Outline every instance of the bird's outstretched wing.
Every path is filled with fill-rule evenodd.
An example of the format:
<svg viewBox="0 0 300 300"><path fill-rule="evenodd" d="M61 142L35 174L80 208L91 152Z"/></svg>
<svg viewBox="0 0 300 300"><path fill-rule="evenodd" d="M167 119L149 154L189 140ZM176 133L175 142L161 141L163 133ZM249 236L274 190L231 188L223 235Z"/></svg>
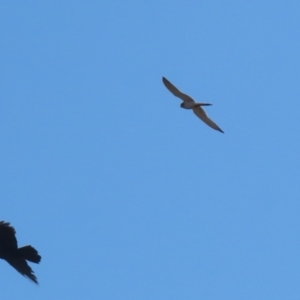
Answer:
<svg viewBox="0 0 300 300"><path fill-rule="evenodd" d="M26 277L27 277L37 284L38 284L38 282L36 276L35 276L33 271L24 258L20 257L14 257L16 258L7 259L7 262L13 267L21 274Z"/></svg>
<svg viewBox="0 0 300 300"><path fill-rule="evenodd" d="M200 107L197 107L193 109L193 112L205 123L212 128L223 133L225 132L215 123L208 117L204 110Z"/></svg>
<svg viewBox="0 0 300 300"><path fill-rule="evenodd" d="M178 97L184 101L185 102L196 102L191 97L183 93L177 88L169 81L164 77L162 77L163 82L164 84L171 93L177 97Z"/></svg>
<svg viewBox="0 0 300 300"><path fill-rule="evenodd" d="M0 224L0 249L4 247L7 249L11 249L13 250L17 249L18 245L17 244L17 240L15 236L16 232L14 228L7 222L1 221Z"/></svg>

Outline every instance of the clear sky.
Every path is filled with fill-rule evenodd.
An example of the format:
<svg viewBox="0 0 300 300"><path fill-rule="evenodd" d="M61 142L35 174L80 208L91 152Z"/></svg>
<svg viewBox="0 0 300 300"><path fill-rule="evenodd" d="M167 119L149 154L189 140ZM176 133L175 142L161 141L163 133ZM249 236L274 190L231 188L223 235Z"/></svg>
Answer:
<svg viewBox="0 0 300 300"><path fill-rule="evenodd" d="M41 285L36 286L20 275L4 261L0 261L0 299L30 299L181 300L219 300L300 299L300 184L300 117L300 1L220 1L182 0L118 1L2 1L0 5L1 46L0 51L0 199L1 203L0 220L9 221L16 228L19 245L32 244L43 257L39 265L31 264ZM210 129L190 111L180 108L180 102L162 84L162 75L199 101L214 103L205 109L226 134Z"/></svg>

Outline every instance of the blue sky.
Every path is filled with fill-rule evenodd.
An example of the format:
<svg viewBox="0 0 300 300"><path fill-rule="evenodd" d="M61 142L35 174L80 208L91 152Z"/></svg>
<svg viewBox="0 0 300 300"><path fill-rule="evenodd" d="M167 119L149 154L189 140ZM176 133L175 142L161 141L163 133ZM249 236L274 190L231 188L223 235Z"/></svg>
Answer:
<svg viewBox="0 0 300 300"><path fill-rule="evenodd" d="M32 244L43 255L40 265L31 264L41 284L37 287L21 276L4 261L0 262L1 298L6 299L104 299L108 300L163 299L229 299L299 299L300 249L299 231L300 225L299 177L300 173L299 113L300 107L300 36L300 1L177 1L165 0L133 1L8 1L0 3L1 48L0 131L0 176L1 220L9 221L16 228L19 245ZM162 75L199 101L214 103L206 111L226 133L222 134L209 128L191 112L180 108L180 102L162 85Z"/></svg>

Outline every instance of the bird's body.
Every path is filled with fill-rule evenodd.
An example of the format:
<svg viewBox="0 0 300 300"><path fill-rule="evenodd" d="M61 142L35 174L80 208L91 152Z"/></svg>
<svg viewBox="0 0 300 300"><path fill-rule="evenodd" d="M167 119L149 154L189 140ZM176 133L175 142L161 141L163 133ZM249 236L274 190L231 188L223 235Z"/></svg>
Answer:
<svg viewBox="0 0 300 300"><path fill-rule="evenodd" d="M225 132L215 123L209 118L203 109L202 106L209 106L213 104L207 103L201 103L197 102L191 97L183 93L178 89L169 81L164 77L163 78L163 82L164 84L171 93L182 100L183 100L183 103L181 103L181 107L187 109L192 109L195 114L205 123L212 128L223 133Z"/></svg>
<svg viewBox="0 0 300 300"><path fill-rule="evenodd" d="M33 282L38 283L33 271L28 264L26 260L36 263L40 262L41 258L36 249L29 245L19 248L18 249L17 240L15 236L16 232L14 228L8 223L0 220L0 258L5 260L18 271L18 272L32 280Z"/></svg>
<svg viewBox="0 0 300 300"><path fill-rule="evenodd" d="M183 108L188 109L193 109L198 106L200 106L200 104L196 105L198 104L194 101L195 102L190 101L186 101L180 104L182 105L179 105Z"/></svg>

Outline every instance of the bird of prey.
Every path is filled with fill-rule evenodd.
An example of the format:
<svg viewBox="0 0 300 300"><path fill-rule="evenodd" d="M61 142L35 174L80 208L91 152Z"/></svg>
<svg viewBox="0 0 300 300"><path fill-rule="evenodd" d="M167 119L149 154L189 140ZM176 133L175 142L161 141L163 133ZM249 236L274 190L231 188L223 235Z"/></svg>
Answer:
<svg viewBox="0 0 300 300"><path fill-rule="evenodd" d="M36 263L40 263L41 257L38 253L37 250L30 245L19 248L18 249L17 240L15 236L16 232L14 228L8 222L0 221L0 258L5 260L20 273L24 276L28 277L30 279L38 285L38 281L33 271L28 264L26 260Z"/></svg>
<svg viewBox="0 0 300 300"><path fill-rule="evenodd" d="M164 77L162 77L163 82L164 84L171 93L177 97L179 97L184 102L179 105L183 108L188 109L192 109L195 114L205 123L212 128L223 133L225 132L215 123L209 118L201 106L209 106L213 104L205 103L201 103L194 101L194 99L187 95L183 93L178 89L169 81Z"/></svg>

